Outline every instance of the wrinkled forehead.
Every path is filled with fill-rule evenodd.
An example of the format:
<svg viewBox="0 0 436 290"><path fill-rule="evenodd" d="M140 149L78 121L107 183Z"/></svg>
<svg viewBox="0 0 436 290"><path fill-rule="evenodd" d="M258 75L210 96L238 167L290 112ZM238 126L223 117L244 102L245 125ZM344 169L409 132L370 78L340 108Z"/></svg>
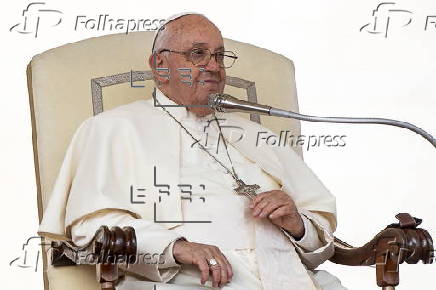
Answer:
<svg viewBox="0 0 436 290"><path fill-rule="evenodd" d="M178 38L179 43L174 45L179 45L181 50L189 49L195 47L201 47L208 48L214 50L224 47L223 39L219 30L213 25L209 25L208 27L204 26L200 26L189 28L184 28L183 33L179 34L179 40Z"/></svg>

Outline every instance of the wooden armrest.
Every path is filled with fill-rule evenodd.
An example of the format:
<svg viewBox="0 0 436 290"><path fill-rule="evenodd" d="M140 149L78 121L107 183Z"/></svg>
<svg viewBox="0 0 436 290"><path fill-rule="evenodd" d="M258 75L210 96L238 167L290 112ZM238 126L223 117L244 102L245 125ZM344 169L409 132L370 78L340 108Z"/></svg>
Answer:
<svg viewBox="0 0 436 290"><path fill-rule="evenodd" d="M387 289L392 289L399 284L399 264L405 262L409 264L417 264L420 260L425 264L432 264L434 255L433 241L429 233L425 230L417 227L423 220L414 218L408 213L396 214L399 223L390 225L380 232L369 242L361 247L354 247L336 238L335 239L335 255L329 260L334 263L352 266L363 266L376 265L377 281L378 286Z"/></svg>
<svg viewBox="0 0 436 290"><path fill-rule="evenodd" d="M109 290L114 289L116 284L122 275L119 272L118 266L122 264L132 264L136 262L137 244L135 230L131 227L125 227L122 229L118 227L113 227L110 229L106 226L102 226L96 232L92 240L83 247L78 247L71 242L67 241L56 241L52 242L51 247L52 252L51 259L52 266L64 266L86 264L95 264L97 268L97 279L101 285L101 289Z"/></svg>

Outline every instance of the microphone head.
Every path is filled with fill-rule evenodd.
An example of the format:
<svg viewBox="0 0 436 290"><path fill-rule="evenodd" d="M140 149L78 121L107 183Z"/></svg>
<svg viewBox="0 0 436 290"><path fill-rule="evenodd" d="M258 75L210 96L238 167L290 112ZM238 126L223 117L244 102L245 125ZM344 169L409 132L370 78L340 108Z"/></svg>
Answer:
<svg viewBox="0 0 436 290"><path fill-rule="evenodd" d="M240 100L228 94L215 93L209 95L208 104L211 108L219 112L244 112L249 113L264 114L269 115L271 107L254 103L248 102L249 101Z"/></svg>
<svg viewBox="0 0 436 290"><path fill-rule="evenodd" d="M219 93L212 93L214 94L210 94L208 98L208 103L209 107L210 107L215 110L217 105L217 100L221 94Z"/></svg>
<svg viewBox="0 0 436 290"><path fill-rule="evenodd" d="M240 100L228 94L220 93L213 93L215 94L210 94L208 100L208 105L213 109L219 112L226 112L226 105L232 105L237 104Z"/></svg>

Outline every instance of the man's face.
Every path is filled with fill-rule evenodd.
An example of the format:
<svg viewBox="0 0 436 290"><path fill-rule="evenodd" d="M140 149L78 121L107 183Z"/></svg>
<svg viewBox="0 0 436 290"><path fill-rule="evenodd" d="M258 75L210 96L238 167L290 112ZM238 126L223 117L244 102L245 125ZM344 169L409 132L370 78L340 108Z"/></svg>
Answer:
<svg viewBox="0 0 436 290"><path fill-rule="evenodd" d="M206 65L194 65L189 58L182 54L169 52L163 52L159 54L159 58L162 58L162 63L168 65L170 76L168 80L164 80L160 89L170 98L179 104L188 106L191 105L207 105L208 101L208 96L213 93L222 93L224 89L226 75L225 71L216 60L214 54ZM208 49L212 54L216 52L224 51L224 46L222 37L220 32L213 24L203 21L197 25L189 22L191 29L186 29L177 39L174 43L168 45L167 49L178 51L184 51L197 53L204 49ZM207 107L188 107L187 109L199 116L204 116L210 114L213 110ZM190 75L190 78L185 75Z"/></svg>

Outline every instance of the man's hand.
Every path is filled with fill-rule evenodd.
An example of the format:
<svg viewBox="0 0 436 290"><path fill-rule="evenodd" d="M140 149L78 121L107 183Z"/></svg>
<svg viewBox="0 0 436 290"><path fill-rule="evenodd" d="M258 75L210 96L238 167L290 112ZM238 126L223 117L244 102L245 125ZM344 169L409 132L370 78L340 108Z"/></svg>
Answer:
<svg viewBox="0 0 436 290"><path fill-rule="evenodd" d="M209 280L209 272L212 271L213 281L213 287L222 287L226 283L230 282L233 275L232 267L225 256L221 252L217 246L185 241L183 240L179 240L174 243L173 250L173 255L176 261L180 264L192 264L197 265L201 273L201 283L203 286L205 282ZM210 266L207 261L213 258L218 262L218 265Z"/></svg>
<svg viewBox="0 0 436 290"><path fill-rule="evenodd" d="M305 231L303 221L298 211L292 198L282 190L273 190L260 193L249 203L254 217L264 218L269 217L272 223L287 230L293 237L299 239L304 236Z"/></svg>

